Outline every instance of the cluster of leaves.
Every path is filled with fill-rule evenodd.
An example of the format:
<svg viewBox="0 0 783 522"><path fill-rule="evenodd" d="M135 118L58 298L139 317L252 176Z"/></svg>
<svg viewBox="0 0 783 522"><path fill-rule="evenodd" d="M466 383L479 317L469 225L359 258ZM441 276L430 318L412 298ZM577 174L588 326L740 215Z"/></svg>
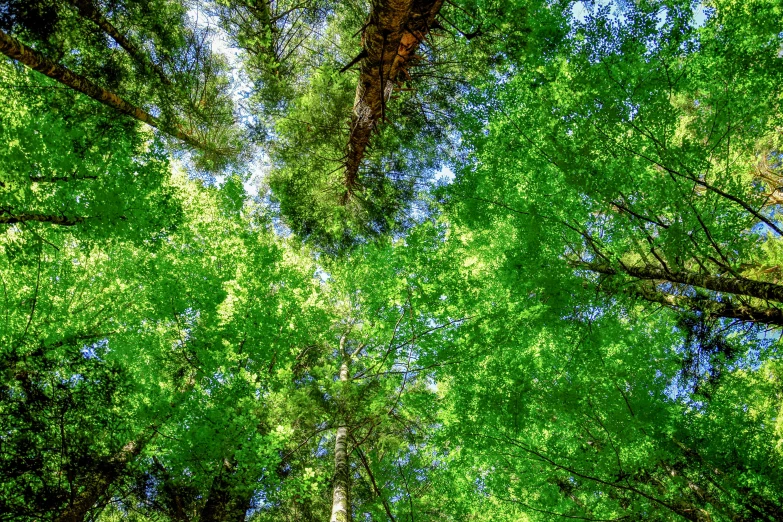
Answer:
<svg viewBox="0 0 783 522"><path fill-rule="evenodd" d="M588 519L656 518L774 520L781 516L781 500L772 487L780 461L777 399L734 395L751 376L760 387L777 386L777 334L767 335L768 324L778 328L780 300L757 290L777 287L778 227L776 143L780 132L780 28L756 28L752 20L777 16L774 2L756 2L751 8L728 2L713 3L699 21L691 2L584 3L563 5L568 31L552 30L547 49L528 57L494 85L485 84L479 100L490 115L466 111L472 157L444 192L451 226L463 246L465 278L475 278L493 307L463 342L478 359L468 367L441 374L453 402L443 434L449 441L459 440L478 476L477 488L489 501L512 505L531 519L583 518Z"/></svg>
<svg viewBox="0 0 783 522"><path fill-rule="evenodd" d="M326 520L338 495L348 498L348 516L368 520L780 520L783 516L783 372L778 349L783 316L781 269L781 12L773 1L655 2L530 2L474 0L447 4L420 53L433 67L416 69L389 109L361 172L362 190L342 202L342 159L356 87L352 72L339 72L360 50L354 34L366 21L369 7L351 2L212 2L207 7L238 46L254 91L248 100L268 134L272 199L293 235L282 236L275 207L245 193L243 176L228 174L213 187L191 179L158 138L104 108L14 65L0 63L0 135L7 145L0 154L0 469L0 520ZM69 2L12 2L0 10L0 25L68 66L178 122L192 110L226 112L223 67L186 43L199 32L185 24L185 3L151 2L162 13L151 17L140 3L99 4L151 60L145 64L109 45ZM429 175L450 163L456 178L429 194ZM208 133L224 120L214 114L192 124ZM170 92L155 66L183 90Z"/></svg>
<svg viewBox="0 0 783 522"><path fill-rule="evenodd" d="M0 180L3 191L0 197L0 222L35 228L35 223L53 223L66 226L78 226L86 237L136 237L176 225L181 213L168 182L170 176L168 158L160 143L141 133L134 122L117 118L110 111L69 91L63 91L38 75L4 63L0 72L3 89L0 98L2 105L2 140L6 145L1 156L4 167Z"/></svg>

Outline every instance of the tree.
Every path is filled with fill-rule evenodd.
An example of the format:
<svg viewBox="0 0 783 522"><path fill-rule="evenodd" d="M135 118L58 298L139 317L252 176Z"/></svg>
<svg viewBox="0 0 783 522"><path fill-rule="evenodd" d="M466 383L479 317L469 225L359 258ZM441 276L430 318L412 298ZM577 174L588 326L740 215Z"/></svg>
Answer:
<svg viewBox="0 0 783 522"><path fill-rule="evenodd" d="M5 417L3 458L18 471L2 491L7 512L30 518L53 517L64 520L83 520L89 512L95 515L115 497L123 497L137 488L138 481L160 464L168 471L190 458L230 460L226 450L273 455L275 434L257 430L258 420L247 425L247 416L259 410L254 364L270 370L275 356L253 340L284 329L268 322L259 329L259 315L266 317L271 309L284 321L290 314L276 307L288 292L274 290L280 276L290 285L297 270L281 267L261 273L268 295L253 295L247 307L233 309L238 297L226 291L236 287L231 280L243 272L253 274L245 260L277 266L281 251L270 238L247 234L248 223L239 220L237 202L225 192L209 191L181 179L177 181L187 219L174 231L138 243L126 242L96 244L92 249L69 237L46 235L57 244L21 234L6 236L6 247L25 241L37 243L38 250L17 247L15 259L7 259L3 274L17 274L13 282L3 277L6 298L4 370ZM237 408L235 431L225 426L225 437L187 455L187 442L201 443L219 421L210 411L224 411L230 402ZM8 299L27 300L29 306L11 310ZM223 351L233 330L236 351ZM166 443L172 436L180 440L173 455ZM205 253L221 256L205 265ZM232 313L244 318L246 322L229 322ZM144 499L166 496L153 490ZM248 432L256 438L242 443ZM225 490L217 478L215 489Z"/></svg>
<svg viewBox="0 0 783 522"><path fill-rule="evenodd" d="M780 8L771 2L617 2L603 3L488 1L344 3L322 2L57 2L12 2L0 9L0 29L61 66L121 97L173 129L231 144L235 101L249 124L245 138L267 148L269 167L259 196L247 193L252 165L193 159L136 121L16 63L2 67L0 133L7 144L0 163L0 451L0 519L183 521L514 520L777 520L783 517L779 269ZM236 63L206 53L210 32L187 15L203 7L239 51ZM241 99L228 100L228 65L250 82ZM431 176L447 163L455 179L433 184ZM346 162L357 165L351 194L346 191Z"/></svg>
<svg viewBox="0 0 783 522"><path fill-rule="evenodd" d="M765 146L776 139L779 115L774 106L777 67L763 65L776 57L777 43L761 38L752 52L746 47L718 48L719 42L749 42L739 25L719 28L720 20L734 15L730 5L720 9L702 30L693 27L689 8L675 5L627 7L627 23L599 11L574 26L573 37L562 40L562 52L513 80L499 94L498 116L491 124L494 136L481 145L487 152L501 147L520 151L518 163L484 170L525 172L526 203L496 195L510 182L474 196L476 204L490 207L493 212L517 213L520 219L556 230L563 239L553 250L563 248L571 267L586 274L597 287L614 293L622 286L625 292L663 305L710 315L763 323L780 324L774 276L776 262L770 249L779 233L776 215L757 165L776 154ZM754 79L743 92L726 88L741 77ZM545 210L540 203L548 199L559 204Z"/></svg>
<svg viewBox="0 0 783 522"><path fill-rule="evenodd" d="M481 362L453 384L455 430L450 437L475 453L479 491L493 499L516 504L529 516L598 519L643 515L691 519L776 519L781 501L773 492L756 489L777 458L771 422L744 412L743 419L713 414L713 397L732 388L733 376L752 369L755 350L773 357L774 343L759 345L767 325L779 325L774 270L778 240L776 208L769 205L767 184L758 174L776 154L768 146L776 141L779 114L775 105L778 43L767 26L751 38L747 18L775 7L760 2L752 15L729 3L716 5L702 29L695 24L690 3L589 6L582 20L564 11L568 26L530 38L550 38L545 52L525 60L506 81L485 90L482 107L491 114L464 112L475 160L457 174L457 183L442 192L448 198L455 236L464 241L465 279L476 278L470 291L488 295L478 301L495 303L472 340L467 342ZM759 433L760 461L741 450L727 456L721 432L741 438ZM732 471L742 468L753 478L746 481ZM476 368L487 368L487 376L476 378ZM737 81L745 82L741 91L729 87ZM501 353L481 351L488 343ZM727 425L748 429L734 432Z"/></svg>
<svg viewBox="0 0 783 522"><path fill-rule="evenodd" d="M122 113L161 130L199 152L200 164L213 169L237 156L239 151L226 144L238 140L224 63L204 48L205 32L196 27L188 28L185 24L186 14L184 6L176 2L161 2L156 8L163 14L154 27L143 27L150 19L142 19L141 30L158 32L150 46L157 46L154 52L166 58L171 72L166 74L161 64L157 63L101 14L100 7L86 0L66 7L58 2L31 6L12 2L3 18L1 51L11 58ZM125 24L138 26L143 13L135 13L133 7L114 10L125 16ZM19 30L40 48L35 49L6 33ZM121 58L107 46L107 35L129 55ZM47 13L47 25L41 27L30 13L36 11ZM76 50L66 48L74 41L78 42ZM46 51L61 59L47 57ZM142 103L127 101L140 98ZM67 62L74 62L75 69Z"/></svg>
<svg viewBox="0 0 783 522"><path fill-rule="evenodd" d="M446 104L440 100L453 100L457 86L422 72L417 83L417 72L449 67L447 46L441 47L436 39L423 40L442 4L429 2L408 4L380 3L375 11L360 3L299 2L239 3L226 6L217 1L214 11L238 48L244 51L244 68L255 84L250 97L259 133L267 140L271 163L270 187L288 226L300 236L331 252L342 252L378 236L409 228L426 203L420 192L451 152ZM364 108L353 109L358 86L370 81L368 94L359 97ZM393 60L403 37L407 38L403 54L408 58ZM361 41L371 46L372 61L365 59ZM390 19L394 6L412 11ZM394 29L394 33L387 43L380 32ZM368 112L360 121L350 115ZM361 69L357 78L352 68L355 64ZM387 92L380 96L382 82ZM376 72L384 69L383 80ZM382 115L388 122L380 125Z"/></svg>

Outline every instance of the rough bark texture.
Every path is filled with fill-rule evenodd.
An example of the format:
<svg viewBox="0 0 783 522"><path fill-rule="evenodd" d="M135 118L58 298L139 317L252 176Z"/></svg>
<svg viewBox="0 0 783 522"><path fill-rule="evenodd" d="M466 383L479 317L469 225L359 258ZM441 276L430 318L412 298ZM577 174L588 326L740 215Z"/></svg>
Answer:
<svg viewBox="0 0 783 522"><path fill-rule="evenodd" d="M404 76L418 46L428 33L442 5L444 0L381 0L373 5L367 25L362 34L363 52L365 56L361 61L360 75L357 87L346 154L344 183L347 197L358 187L358 170L374 129L385 117L385 107L394 86Z"/></svg>
<svg viewBox="0 0 783 522"><path fill-rule="evenodd" d="M153 62L132 42L124 36L100 13L91 0L70 0L70 2L78 11L81 16L91 21L107 34L131 56L142 68L153 70L163 83L167 85L171 83L165 73L159 65Z"/></svg>
<svg viewBox="0 0 783 522"><path fill-rule="evenodd" d="M337 428L335 443L335 473L333 493L333 502L330 522L350 522L351 506L350 508L349 474L347 454L347 448L348 430L347 426L341 426Z"/></svg>
<svg viewBox="0 0 783 522"><path fill-rule="evenodd" d="M610 275L616 275L618 271L639 279L665 281L698 287L714 291L752 297L764 300L783 302L783 286L776 284L729 276L727 277L704 274L681 270L666 271L662 269L648 266L623 265L618 270L608 264L580 262L574 266L599 273Z"/></svg>
<svg viewBox="0 0 783 522"><path fill-rule="evenodd" d="M345 412L341 412L340 424L337 429L335 440L335 469L333 491L333 501L330 522L351 522L352 514L350 495L350 473L347 448L348 438L348 428ZM349 357L345 351L345 335L340 342L340 352L343 358L340 370L339 379L345 386L349 380Z"/></svg>
<svg viewBox="0 0 783 522"><path fill-rule="evenodd" d="M162 131L198 149L207 150L211 149L180 130L164 126L159 120L140 108L129 103L119 96L95 84L83 76L79 75L56 63L2 31L0 31L0 52L34 70L41 73L114 109Z"/></svg>
<svg viewBox="0 0 783 522"><path fill-rule="evenodd" d="M112 484L120 477L128 463L136 458L153 435L145 435L137 440L129 442L120 451L105 462L100 469L94 472L89 476L83 489L62 513L56 518L54 522L83 522L89 510L103 498Z"/></svg>

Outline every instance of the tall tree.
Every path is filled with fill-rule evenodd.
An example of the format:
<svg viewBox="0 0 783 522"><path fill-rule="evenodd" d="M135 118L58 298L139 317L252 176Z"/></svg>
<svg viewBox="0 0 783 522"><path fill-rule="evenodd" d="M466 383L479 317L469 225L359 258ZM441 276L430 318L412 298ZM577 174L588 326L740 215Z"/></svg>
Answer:
<svg viewBox="0 0 783 522"><path fill-rule="evenodd" d="M178 2L164 1L148 7L161 13L154 22L144 13L135 12L134 4L115 6L113 10L127 27L144 35L154 53L164 58L169 72L153 59L150 52L133 42L133 38L101 13L101 6L86 1L67 6L58 2L29 6L12 1L2 21L2 52L17 61L120 112L159 129L197 151L201 164L213 169L237 156L241 152L234 146L238 138L224 61L205 47L205 31L189 23L185 6ZM40 26L28 13L36 9L49 14L48 26ZM123 49L124 57L112 50L107 37Z"/></svg>
<svg viewBox="0 0 783 522"><path fill-rule="evenodd" d="M463 113L475 160L459 171L454 185L445 190L458 253L462 242L465 280L476 279L472 292L487 294L476 305L494 303L465 345L480 364L442 373L456 402L449 437L474 454L479 493L539 518L612 519L639 515L692 520L778 518L780 497L761 486L778 465L771 409L758 416L750 411L715 414L716 399L754 368L755 352L765 361L775 350L774 338L765 340L765 327L779 324L775 270L778 239L777 208L769 205L770 188L757 173L777 155L768 145L777 141L779 112L776 107L779 41L773 27L765 26L752 36L748 16L777 12L771 3L757 2L754 14L730 3L716 4L704 22L696 21L691 3L565 6L546 32L531 33L531 41L547 42L541 53L517 64L507 78L475 99L481 110ZM719 435L760 438L753 451L722 452L727 440ZM729 87L742 80L743 90Z"/></svg>
<svg viewBox="0 0 783 522"><path fill-rule="evenodd" d="M428 205L421 193L447 156L453 154L446 99L453 102L458 87L449 81L446 71L454 69L448 45L429 34L442 3L422 2L405 3L381 2L374 7L354 2L335 4L328 2L276 2L225 6L218 2L215 10L236 45L243 50L246 71L254 83L250 101L256 109L259 134L267 137L272 169L270 180L272 196L279 204L287 225L298 235L331 252L344 251L371 238L410 227Z"/></svg>
<svg viewBox="0 0 783 522"><path fill-rule="evenodd" d="M563 34L557 52L541 58L537 67L527 67L496 92L497 112L489 124L490 136L476 139L486 158L497 157L495 150L519 151L501 161L485 161L479 171L466 177L461 197L467 208L514 216L522 241L531 241L530 247L509 254L509 263L521 268L543 262L542 251L533 243L541 239L563 238L546 249L603 291L622 292L680 310L694 310L705 315L780 325L773 246L780 234L775 206L769 206L770 191L760 177L760 167L777 153L766 145L777 141L780 114L776 108L778 43L763 31L755 41L741 24L721 25L725 17L742 18L731 4L721 5L703 28L695 27L690 4L676 4L628 6L623 16L598 7L581 21L574 18L570 35ZM741 78L748 84L741 90L727 89ZM525 187L524 193L512 194L513 186ZM486 173L479 185L470 184Z"/></svg>
<svg viewBox="0 0 783 522"><path fill-rule="evenodd" d="M270 192L247 194L249 166L208 157L189 162L136 121L11 61L0 68L0 133L7 145L0 157L0 355L0 516L15 520L297 521L352 520L780 520L783 514L780 334L780 63L781 8L773 2L578 2L490 1L209 2L205 8L235 46L250 86L241 99L251 141L266 142ZM226 63L206 50L213 33L189 17L202 5L170 1L11 1L0 9L0 29L51 60L143 109L162 123L222 147L237 136ZM456 177L432 190L431 176L446 162ZM191 180L207 167L222 173L209 184ZM346 191L347 162L358 165L350 195Z"/></svg>

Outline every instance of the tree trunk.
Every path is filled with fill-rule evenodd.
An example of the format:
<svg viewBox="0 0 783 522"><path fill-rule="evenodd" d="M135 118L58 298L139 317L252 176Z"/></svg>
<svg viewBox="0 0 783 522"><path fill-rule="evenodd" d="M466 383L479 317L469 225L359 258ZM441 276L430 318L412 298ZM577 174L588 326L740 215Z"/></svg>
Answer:
<svg viewBox="0 0 783 522"><path fill-rule="evenodd" d="M48 183L65 182L87 180L95 180L99 178L96 176L92 176L88 175L84 176L75 176L30 176L29 179L31 182L40 183Z"/></svg>
<svg viewBox="0 0 783 522"><path fill-rule="evenodd" d="M352 514L350 495L350 471L347 448L348 438L347 413L340 404L340 417L335 439L335 469L333 491L333 501L330 522L351 522ZM340 339L340 353L343 359L340 369L339 379L345 388L349 381L350 361L349 355L345 352L345 345L346 335Z"/></svg>
<svg viewBox="0 0 783 522"><path fill-rule="evenodd" d="M636 295L648 301L658 303L677 310L697 310L714 317L721 317L762 324L783 325L783 310L769 307L759 307L742 304L737 304L728 300L719 302L709 299L695 299L684 296L673 295L643 286L637 286L630 289L629 293Z"/></svg>
<svg viewBox="0 0 783 522"><path fill-rule="evenodd" d="M91 474L84 489L76 498L59 516L55 518L55 522L83 522L89 510L103 498L111 485L120 477L128 463L137 457L147 443L155 434L148 434L128 443L116 454L109 459L100 469Z"/></svg>
<svg viewBox="0 0 783 522"><path fill-rule="evenodd" d="M604 263L577 262L573 266L608 275L616 275L619 271L638 279L649 280L666 281L698 287L718 292L740 295L766 300L776 301L783 303L783 286L777 284L758 281L743 278L715 276L687 271L665 271L656 267L623 265L618 269Z"/></svg>
<svg viewBox="0 0 783 522"><path fill-rule="evenodd" d="M442 5L444 0L382 0L374 4L367 25L362 34L363 52L366 56L361 61L360 75L357 87L346 154L344 183L346 191L344 202L358 186L358 170L373 131L385 117L385 105L391 95L393 87L405 71L418 46L428 33Z"/></svg>
<svg viewBox="0 0 783 522"><path fill-rule="evenodd" d="M140 108L131 104L119 96L95 84L83 76L79 75L56 63L2 31L0 31L0 52L26 66L94 99L99 102L164 132L196 148L207 151L216 152L211 148L178 129L171 128L162 124L159 120Z"/></svg>
<svg viewBox="0 0 783 522"><path fill-rule="evenodd" d="M81 16L91 21L107 34L119 45L144 69L150 69L154 71L164 84L168 85L172 84L165 73L159 65L155 63L147 56L132 42L125 37L100 13L91 0L70 0L70 2L78 11Z"/></svg>

